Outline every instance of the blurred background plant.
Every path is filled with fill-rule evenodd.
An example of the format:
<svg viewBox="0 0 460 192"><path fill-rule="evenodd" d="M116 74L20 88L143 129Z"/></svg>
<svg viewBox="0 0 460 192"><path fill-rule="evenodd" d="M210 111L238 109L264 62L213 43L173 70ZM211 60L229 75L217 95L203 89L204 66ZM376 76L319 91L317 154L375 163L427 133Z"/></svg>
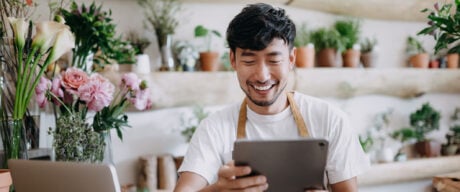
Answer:
<svg viewBox="0 0 460 192"><path fill-rule="evenodd" d="M130 42L130 43L134 49L136 55L143 54L145 53L145 50L150 44L151 43L149 39L138 34L138 32L134 31L129 31L129 33L127 35L126 40Z"/></svg>
<svg viewBox="0 0 460 192"><path fill-rule="evenodd" d="M187 142L191 142L190 141L194 133L201 122L201 121L207 117L209 113L205 111L204 112L204 108L200 106L195 106L193 109L193 115L191 118L185 119L185 117L182 118L181 121L182 126L186 127L181 131L181 134L185 137Z"/></svg>

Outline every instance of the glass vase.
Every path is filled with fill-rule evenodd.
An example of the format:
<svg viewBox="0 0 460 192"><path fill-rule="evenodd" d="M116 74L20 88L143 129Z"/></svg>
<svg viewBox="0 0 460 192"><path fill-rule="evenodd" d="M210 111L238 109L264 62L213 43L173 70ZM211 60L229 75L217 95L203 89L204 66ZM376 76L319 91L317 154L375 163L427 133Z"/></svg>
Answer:
<svg viewBox="0 0 460 192"><path fill-rule="evenodd" d="M159 40L160 49L161 57L161 64L160 71L174 71L175 67L173 55L172 50L172 36L173 35L169 34L158 38L160 39Z"/></svg>
<svg viewBox="0 0 460 192"><path fill-rule="evenodd" d="M28 159L27 148L27 141L23 119L2 119L0 125L1 134L3 147L4 150L3 167L7 169L7 159Z"/></svg>
<svg viewBox="0 0 460 192"><path fill-rule="evenodd" d="M104 147L102 159L102 163L109 164L114 164L113 160L112 147L111 135L110 130L107 130L100 132L101 139L102 139L104 143Z"/></svg>

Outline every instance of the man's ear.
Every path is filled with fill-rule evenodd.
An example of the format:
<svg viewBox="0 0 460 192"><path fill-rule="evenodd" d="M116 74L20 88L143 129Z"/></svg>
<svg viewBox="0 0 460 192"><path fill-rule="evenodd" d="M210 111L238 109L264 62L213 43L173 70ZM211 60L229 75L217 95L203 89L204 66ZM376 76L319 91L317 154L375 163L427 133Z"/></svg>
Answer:
<svg viewBox="0 0 460 192"><path fill-rule="evenodd" d="M235 54L230 48L229 55L230 63L233 69L236 70L236 61Z"/></svg>
<svg viewBox="0 0 460 192"><path fill-rule="evenodd" d="M291 71L293 69L295 65L296 59L297 50L296 47L295 48L294 46L290 52L289 57L290 64L289 62L290 67Z"/></svg>

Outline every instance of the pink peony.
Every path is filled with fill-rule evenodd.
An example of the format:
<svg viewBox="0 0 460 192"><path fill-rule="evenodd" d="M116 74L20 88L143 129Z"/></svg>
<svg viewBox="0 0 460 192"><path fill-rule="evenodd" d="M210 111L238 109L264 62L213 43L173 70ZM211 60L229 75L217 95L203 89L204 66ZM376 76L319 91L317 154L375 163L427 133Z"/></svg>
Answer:
<svg viewBox="0 0 460 192"><path fill-rule="evenodd" d="M122 86L126 86L126 89L129 90L138 90L140 85L141 81L135 73L126 73L125 75L124 73L121 80Z"/></svg>
<svg viewBox="0 0 460 192"><path fill-rule="evenodd" d="M78 94L81 100L86 102L89 110L96 111L96 112L101 110L105 107L109 106L113 98L114 86L105 78L98 74L93 74L87 83L83 85L78 88Z"/></svg>
<svg viewBox="0 0 460 192"><path fill-rule="evenodd" d="M88 82L88 76L83 70L76 68L72 68L74 67L67 69L62 75L61 79L61 83L65 90L72 94L77 94L77 90L80 89L78 88Z"/></svg>
<svg viewBox="0 0 460 192"><path fill-rule="evenodd" d="M61 78L54 78L52 82L51 89L51 93L55 94L53 95L59 98L57 98L53 97L52 99L57 106L59 106L62 104L56 99L61 98L65 97L64 96L64 92L62 88L61 87Z"/></svg>
<svg viewBox="0 0 460 192"><path fill-rule="evenodd" d="M38 84L35 89L36 96L36 100L40 108L42 108L47 104L47 100L46 95L47 91L51 86L51 81L48 79L42 76Z"/></svg>
<svg viewBox="0 0 460 192"><path fill-rule="evenodd" d="M150 109L152 106L152 102L150 96L150 90L151 89L147 88L143 90L138 89L140 90L135 91L133 96L127 99L135 106L135 108L139 110L143 110Z"/></svg>

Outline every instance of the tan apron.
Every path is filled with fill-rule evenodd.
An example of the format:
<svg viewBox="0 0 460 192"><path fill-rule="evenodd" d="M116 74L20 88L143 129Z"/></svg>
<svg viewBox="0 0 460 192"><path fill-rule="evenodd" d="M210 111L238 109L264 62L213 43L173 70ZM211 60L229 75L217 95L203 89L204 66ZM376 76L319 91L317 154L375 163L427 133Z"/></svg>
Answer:
<svg viewBox="0 0 460 192"><path fill-rule="evenodd" d="M296 123L299 134L302 137L309 137L309 133L305 123L298 109L293 97L293 93L292 92L288 92L287 94L287 98ZM247 113L247 109L246 104L247 106L246 98L242 103L240 109L238 120L237 137L237 139L241 139L246 138L246 127Z"/></svg>

